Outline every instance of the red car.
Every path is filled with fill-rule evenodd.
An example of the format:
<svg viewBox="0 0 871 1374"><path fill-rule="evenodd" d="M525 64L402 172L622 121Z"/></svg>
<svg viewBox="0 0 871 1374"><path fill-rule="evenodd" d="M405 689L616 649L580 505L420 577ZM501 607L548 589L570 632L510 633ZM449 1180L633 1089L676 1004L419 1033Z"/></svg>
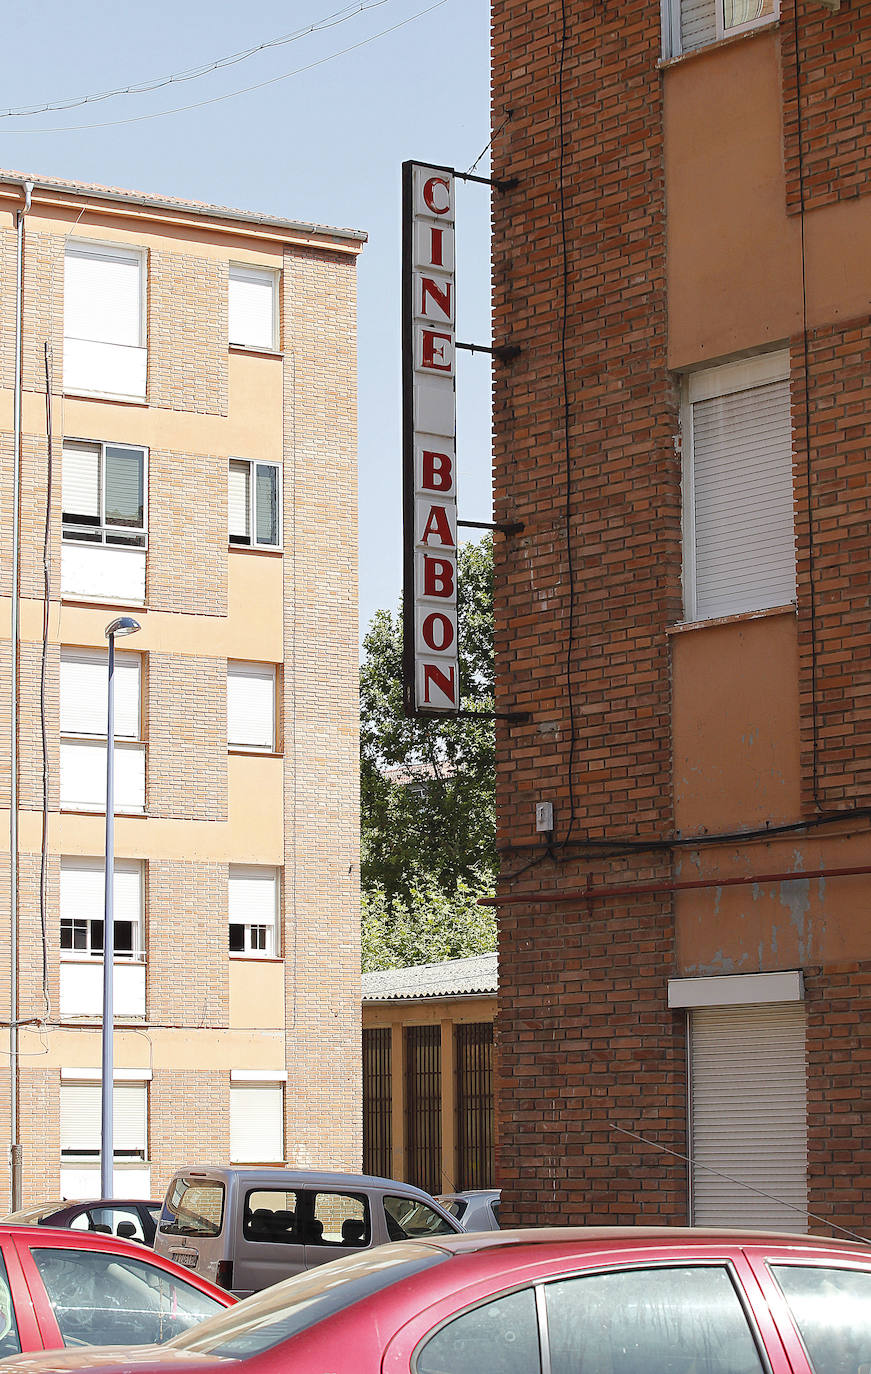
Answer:
<svg viewBox="0 0 871 1374"><path fill-rule="evenodd" d="M0 1358L22 1351L54 1350L64 1346L160 1343L229 1306L234 1300L231 1295L135 1242L109 1236L65 1229L1 1224L0 1229Z"/></svg>
<svg viewBox="0 0 871 1374"><path fill-rule="evenodd" d="M657 1228L615 1229L581 1228L481 1233L396 1243L326 1264L269 1288L155 1350L75 1352L10 1361L3 1374L85 1374L227 1374L228 1366L236 1374L589 1374L866 1374L871 1364L871 1245L784 1235Z"/></svg>

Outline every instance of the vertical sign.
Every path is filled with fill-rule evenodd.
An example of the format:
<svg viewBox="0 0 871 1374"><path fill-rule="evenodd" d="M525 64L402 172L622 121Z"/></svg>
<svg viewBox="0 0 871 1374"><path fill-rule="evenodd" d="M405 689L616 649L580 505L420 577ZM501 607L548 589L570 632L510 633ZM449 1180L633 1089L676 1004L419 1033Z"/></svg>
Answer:
<svg viewBox="0 0 871 1374"><path fill-rule="evenodd" d="M452 170L407 161L403 166L403 317L402 322L403 404L404 646L403 665L405 712L410 716L450 714L460 710L457 609L457 541L455 360L454 179Z"/></svg>

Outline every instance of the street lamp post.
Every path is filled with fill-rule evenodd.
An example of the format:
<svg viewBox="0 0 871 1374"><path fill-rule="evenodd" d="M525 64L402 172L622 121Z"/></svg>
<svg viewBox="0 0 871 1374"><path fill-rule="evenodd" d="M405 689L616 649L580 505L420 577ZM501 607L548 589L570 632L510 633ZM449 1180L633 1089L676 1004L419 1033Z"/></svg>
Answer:
<svg viewBox="0 0 871 1374"><path fill-rule="evenodd" d="M105 629L108 645L107 771L106 790L103 982L101 1083L101 1197L110 1198L114 1195L113 1095L114 1075L114 761L114 642L116 637L136 633L142 626L132 617L122 616L112 621Z"/></svg>

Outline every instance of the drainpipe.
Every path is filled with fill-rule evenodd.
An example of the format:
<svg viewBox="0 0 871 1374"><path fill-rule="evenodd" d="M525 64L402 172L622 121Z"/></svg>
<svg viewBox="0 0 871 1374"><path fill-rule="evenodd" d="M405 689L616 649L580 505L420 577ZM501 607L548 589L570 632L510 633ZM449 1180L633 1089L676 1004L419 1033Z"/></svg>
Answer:
<svg viewBox="0 0 871 1374"><path fill-rule="evenodd" d="M18 837L18 750L20 618L20 469L21 447L24 232L24 218L31 206L33 181L23 183L24 205L16 213L17 240L15 342L13 418L12 562L11 654L10 819L10 1020L9 1024L11 1209L15 1211L22 1207L22 1164L18 1125L19 1074L18 977L19 914L18 863L19 842Z"/></svg>

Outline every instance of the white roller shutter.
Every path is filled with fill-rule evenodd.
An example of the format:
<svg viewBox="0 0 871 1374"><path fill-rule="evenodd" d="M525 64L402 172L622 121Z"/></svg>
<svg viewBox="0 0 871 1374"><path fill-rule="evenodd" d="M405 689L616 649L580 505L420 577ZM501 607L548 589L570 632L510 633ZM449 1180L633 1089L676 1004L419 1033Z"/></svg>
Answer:
<svg viewBox="0 0 871 1374"><path fill-rule="evenodd" d="M277 876L275 868L240 866L230 866L228 898L229 916L230 923L275 925L277 902Z"/></svg>
<svg viewBox="0 0 871 1374"><path fill-rule="evenodd" d="M270 270L231 264L229 271L229 343L268 351L275 347L274 308L275 286L275 274Z"/></svg>
<svg viewBox="0 0 871 1374"><path fill-rule="evenodd" d="M61 1084L60 1111L61 1152L75 1154L99 1152L101 1139L101 1084L98 1079L85 1082L66 1082ZM115 1081L113 1096L113 1149L115 1154L124 1153L147 1157L147 1082L119 1082Z"/></svg>
<svg viewBox="0 0 871 1374"><path fill-rule="evenodd" d="M283 1089L281 1084L262 1083L231 1084L230 1101L231 1160L235 1163L276 1163L284 1160Z"/></svg>
<svg viewBox="0 0 871 1374"><path fill-rule="evenodd" d="M60 684L60 717L62 734L86 734L105 738L107 730L108 654L102 651L63 649L61 655ZM132 653L122 654L116 652L114 680L114 722L116 739L138 739L140 735L140 656Z"/></svg>
<svg viewBox="0 0 871 1374"><path fill-rule="evenodd" d="M87 516L99 524L102 517L99 479L100 467L100 452L97 446L74 443L66 443L63 448L62 463L62 506L65 515Z"/></svg>
<svg viewBox="0 0 871 1374"><path fill-rule="evenodd" d="M268 750L272 750L274 746L275 694L275 674L272 665L257 665L248 663L228 662L227 673L228 709L228 741L231 746Z"/></svg>
<svg viewBox="0 0 871 1374"><path fill-rule="evenodd" d="M251 532L250 505L250 465L247 461L231 460L229 464L228 495L229 521L229 534L231 538L250 540Z"/></svg>
<svg viewBox="0 0 871 1374"><path fill-rule="evenodd" d="M66 338L137 347L142 343L142 258L141 253L106 244L102 245L68 242L65 252L64 330Z"/></svg>
<svg viewBox="0 0 871 1374"><path fill-rule="evenodd" d="M807 1231L807 1105L804 1003L786 1003L700 1008L690 1012L693 1224L699 1225L766 1228L803 1232Z"/></svg>

